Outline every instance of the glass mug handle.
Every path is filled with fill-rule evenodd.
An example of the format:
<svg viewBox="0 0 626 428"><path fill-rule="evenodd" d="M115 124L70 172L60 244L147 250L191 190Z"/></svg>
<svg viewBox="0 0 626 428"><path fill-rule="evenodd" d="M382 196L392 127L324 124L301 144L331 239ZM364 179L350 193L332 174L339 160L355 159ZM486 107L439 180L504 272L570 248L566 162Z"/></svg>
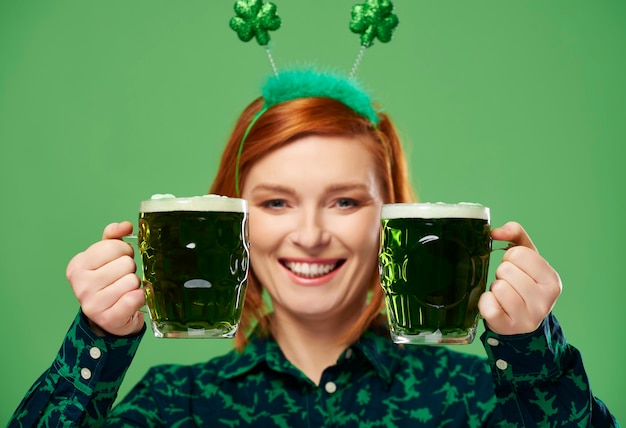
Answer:
<svg viewBox="0 0 626 428"><path fill-rule="evenodd" d="M126 235L122 237L122 240L135 248L137 248L138 242L138 235L133 234L131 235Z"/></svg>
<svg viewBox="0 0 626 428"><path fill-rule="evenodd" d="M492 240L492 242L496 242L507 243L507 245L505 246L494 248L492 248L492 252L501 250L506 252L508 250L514 247L518 246L518 244L506 241L500 241Z"/></svg>

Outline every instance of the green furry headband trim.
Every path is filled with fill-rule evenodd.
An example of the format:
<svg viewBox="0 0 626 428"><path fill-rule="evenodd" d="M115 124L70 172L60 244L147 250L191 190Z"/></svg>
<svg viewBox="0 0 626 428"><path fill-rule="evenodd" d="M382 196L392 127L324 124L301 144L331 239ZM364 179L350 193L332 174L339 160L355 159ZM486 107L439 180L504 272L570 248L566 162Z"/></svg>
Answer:
<svg viewBox="0 0 626 428"><path fill-rule="evenodd" d="M370 97L358 84L353 78L349 80L345 77L338 74L321 72L314 70L307 69L305 70L293 70L283 71L277 76L270 76L262 90L262 94L265 101L265 106L269 108L274 105L283 102L300 98L325 97L336 99L344 104L360 115L366 117L375 127L379 119L376 111L373 107Z"/></svg>
<svg viewBox="0 0 626 428"><path fill-rule="evenodd" d="M247 127L239 145L235 170L235 178L236 194L240 197L240 179L239 175L241 154L248 135L254 125L267 109L275 105L288 101L302 98L321 97L331 98L339 101L360 115L368 119L373 126L377 126L379 119L376 111L373 106L369 95L359 87L358 83L353 79L348 79L338 74L325 73L310 69L292 70L283 71L278 75L274 75L269 77L262 89L262 95L264 99L264 106L253 118Z"/></svg>

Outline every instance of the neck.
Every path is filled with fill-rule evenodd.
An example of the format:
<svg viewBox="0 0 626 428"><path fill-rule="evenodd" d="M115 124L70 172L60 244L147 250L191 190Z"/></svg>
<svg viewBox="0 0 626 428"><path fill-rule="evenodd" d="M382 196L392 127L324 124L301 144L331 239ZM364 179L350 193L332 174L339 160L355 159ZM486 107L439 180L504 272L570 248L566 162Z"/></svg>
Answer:
<svg viewBox="0 0 626 428"><path fill-rule="evenodd" d="M353 326L360 314L357 310L348 318L344 317L340 318L310 320L292 316L279 310L273 314L272 333L286 358L316 384L319 385L323 371L327 368L335 364L341 354L349 344L344 338L349 328Z"/></svg>

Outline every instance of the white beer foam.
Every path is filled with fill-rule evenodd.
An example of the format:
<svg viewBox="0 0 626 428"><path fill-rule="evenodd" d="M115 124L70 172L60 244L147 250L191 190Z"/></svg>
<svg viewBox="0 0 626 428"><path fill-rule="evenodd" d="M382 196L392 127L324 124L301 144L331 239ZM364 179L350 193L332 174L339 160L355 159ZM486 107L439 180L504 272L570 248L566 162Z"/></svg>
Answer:
<svg viewBox="0 0 626 428"><path fill-rule="evenodd" d="M424 218L428 219L449 218L463 218L480 219L489 221L490 217L489 208L475 203L468 203L464 202L456 204L439 203L407 203L385 204L382 208L382 219L409 218Z"/></svg>
<svg viewBox="0 0 626 428"><path fill-rule="evenodd" d="M243 199L233 198L212 194L200 196L178 198L170 194L154 194L151 199L141 202L140 211L144 213L151 212L195 211L230 212L243 212L247 213L248 210L247 201Z"/></svg>

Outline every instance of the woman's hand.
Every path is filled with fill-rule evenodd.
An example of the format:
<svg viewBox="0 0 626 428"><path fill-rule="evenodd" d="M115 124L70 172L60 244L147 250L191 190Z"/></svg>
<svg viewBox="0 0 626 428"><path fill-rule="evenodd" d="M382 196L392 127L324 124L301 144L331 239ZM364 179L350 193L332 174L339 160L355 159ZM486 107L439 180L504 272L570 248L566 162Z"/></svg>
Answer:
<svg viewBox="0 0 626 428"><path fill-rule="evenodd" d="M136 267L133 257L134 253L131 246L120 239L124 236L132 233L133 225L129 222L109 224L104 230L102 240L92 245L85 251L76 255L68 264L66 275L81 306L83 313L87 316L94 331L101 336L108 334L123 336L138 333L144 325L144 314L138 310L145 305L144 291L140 287L140 280L135 273Z"/></svg>
<svg viewBox="0 0 626 428"><path fill-rule="evenodd" d="M501 263L496 270L496 279L491 285L489 290L482 295L478 304L479 310L489 329L501 335L509 335L533 332L538 328L545 317L549 314L562 290L561 280L558 274L538 252L532 241L520 224L513 222L509 222L503 226L492 230L491 235L494 240L509 241L514 245L505 252Z"/></svg>

